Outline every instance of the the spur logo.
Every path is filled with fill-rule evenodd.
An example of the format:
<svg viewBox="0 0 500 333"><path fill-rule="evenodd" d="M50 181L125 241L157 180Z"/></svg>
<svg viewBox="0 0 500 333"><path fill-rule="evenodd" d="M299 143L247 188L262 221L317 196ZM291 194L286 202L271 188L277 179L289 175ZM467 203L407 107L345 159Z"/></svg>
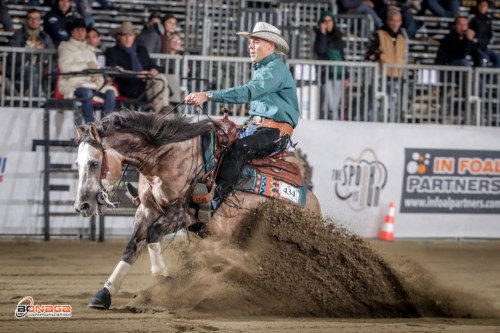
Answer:
<svg viewBox="0 0 500 333"><path fill-rule="evenodd" d="M335 192L338 198L345 201L352 210L356 211L360 211L370 207L375 207L379 205L381 192L387 183L387 170L384 164L378 158L375 152L371 149L364 149L357 158L349 157L345 159L344 164L342 168L332 170L332 179L335 183Z"/></svg>
<svg viewBox="0 0 500 333"><path fill-rule="evenodd" d="M21 319L27 316L28 317L71 317L72 309L71 305L35 305L32 296L26 296L18 302L15 312L15 316L17 319Z"/></svg>

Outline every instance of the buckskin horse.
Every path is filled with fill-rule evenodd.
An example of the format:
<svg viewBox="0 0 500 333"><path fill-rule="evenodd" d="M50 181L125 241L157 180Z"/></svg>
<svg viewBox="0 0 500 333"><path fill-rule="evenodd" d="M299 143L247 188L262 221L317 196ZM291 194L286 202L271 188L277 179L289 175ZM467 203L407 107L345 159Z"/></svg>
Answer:
<svg viewBox="0 0 500 333"><path fill-rule="evenodd" d="M88 306L92 308L107 309L111 306L111 297L117 293L132 265L147 245L150 256L152 273L156 280L167 279L167 269L164 264L160 242L163 236L199 224L199 217L192 196L193 186L204 172L206 165L203 154L202 135L218 130L215 122L208 119L194 122L185 117L169 118L165 116L152 113L122 112L112 114L93 124L76 127L79 145L77 162L79 180L75 208L83 217L89 217L93 214L102 213L101 209L108 204L112 204L107 196L119 179L124 163L134 166L139 171L139 201L131 237L120 261L102 289L95 294ZM240 207L223 203L201 231L205 235L214 235L230 237L247 209L254 207L271 198L243 191L235 191L232 202L240 202ZM315 196L304 188L305 202L304 208L320 214L320 206Z"/></svg>

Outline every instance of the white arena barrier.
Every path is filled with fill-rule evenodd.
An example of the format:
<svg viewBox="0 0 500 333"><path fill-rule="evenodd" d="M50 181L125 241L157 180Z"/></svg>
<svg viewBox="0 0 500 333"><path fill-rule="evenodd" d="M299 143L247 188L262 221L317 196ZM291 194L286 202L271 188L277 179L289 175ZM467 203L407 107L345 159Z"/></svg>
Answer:
<svg viewBox="0 0 500 333"><path fill-rule="evenodd" d="M377 237L390 203L396 202L395 238L500 238L500 137L496 128L444 125L391 124L316 120L300 120L292 138L306 155L313 169L314 192L320 202L324 215L363 237ZM32 151L33 140L43 139L43 109L31 109L0 108L4 120L0 124L0 236L43 235L43 146ZM61 187L60 191L51 191L51 212L60 212L61 216L51 216L51 235L88 234L89 220L76 215L63 216L74 211L73 204L76 195L77 173L51 175L50 184ZM74 138L73 113L51 111L51 140L69 140ZM132 230L133 216L106 217L106 237L127 237ZM71 165L75 169L76 152L74 148L53 148L50 153L51 163ZM235 117L235 122L241 122L243 118Z"/></svg>

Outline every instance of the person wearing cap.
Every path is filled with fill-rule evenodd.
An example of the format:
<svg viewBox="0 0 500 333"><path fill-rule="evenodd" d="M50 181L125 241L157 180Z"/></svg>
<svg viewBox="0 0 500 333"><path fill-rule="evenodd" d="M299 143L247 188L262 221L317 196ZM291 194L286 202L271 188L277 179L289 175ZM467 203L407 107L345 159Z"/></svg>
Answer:
<svg viewBox="0 0 500 333"><path fill-rule="evenodd" d="M251 102L250 117L245 126L238 134L238 139L228 150L218 173L216 181L219 204L232 192L240 174L248 160L265 157L284 150L288 147L293 130L297 125L299 117L299 107L295 82L290 71L283 61L278 58L275 53L289 54L289 45L281 35L280 30L270 24L263 22L257 22L252 32L237 32L239 36L249 39L250 60L255 61L253 79L247 84L222 90L203 92L191 93L185 98L186 102L192 105L199 105L209 101L232 104L241 104Z"/></svg>
<svg viewBox="0 0 500 333"><path fill-rule="evenodd" d="M488 47L493 37L492 17L488 14L489 4L489 0L479 0L476 4L475 12L469 19L469 27L471 31L474 31L474 38L478 50L486 61L491 63L493 68L500 68L500 56Z"/></svg>
<svg viewBox="0 0 500 333"><path fill-rule="evenodd" d="M138 45L144 46L150 54L153 53L161 53L163 48L163 41L164 27L161 22L161 14L157 12L153 12L149 17L148 21L138 36L136 40Z"/></svg>
<svg viewBox="0 0 500 333"><path fill-rule="evenodd" d="M118 67L125 70L137 72L138 78L118 77L115 80L118 86L120 95L133 99L139 98L142 93L146 90L148 100L156 96L152 102L154 111L159 113L168 111L171 108L169 102L169 91L168 82L164 74L159 74L159 68L150 57L147 50L144 46L136 44L136 36L138 33L134 28L131 22L123 22L119 28L112 29L110 33L117 41L114 47L107 48L105 53L106 59L106 65L109 67ZM155 80L145 80L144 76L152 76Z"/></svg>
<svg viewBox="0 0 500 333"><path fill-rule="evenodd" d="M114 87L106 85L102 88L104 77L98 73L94 75L60 75L58 83L58 88L63 97L68 99L78 97L82 104L82 111L85 122L89 123L94 121L93 108L93 98L104 102L103 109L105 115L111 114L115 107L115 100L116 96ZM69 30L71 37L69 41L61 43L58 48L58 65L60 73L77 72L87 69L95 69L99 68L94 48L86 43L87 28L84 19L76 19Z"/></svg>

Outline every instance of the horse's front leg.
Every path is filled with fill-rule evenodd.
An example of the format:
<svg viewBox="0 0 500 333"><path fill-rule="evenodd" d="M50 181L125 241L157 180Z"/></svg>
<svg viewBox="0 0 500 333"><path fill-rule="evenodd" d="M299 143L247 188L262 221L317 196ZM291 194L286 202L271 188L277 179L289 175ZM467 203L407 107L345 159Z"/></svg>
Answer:
<svg viewBox="0 0 500 333"><path fill-rule="evenodd" d="M121 260L118 264L115 269L106 282L103 289L97 292L89 303L87 307L102 309L108 309L111 304L111 297L117 294L130 269L132 264L136 261L147 242L148 231L155 221L159 219L159 215L157 212L147 209L144 205L140 205L137 210L135 220L132 236L122 256ZM152 250L150 247L150 256L153 250L156 259L156 248L154 245ZM163 260L157 264L164 267ZM161 258L161 249L160 251L160 260ZM161 268L158 272L162 272Z"/></svg>

